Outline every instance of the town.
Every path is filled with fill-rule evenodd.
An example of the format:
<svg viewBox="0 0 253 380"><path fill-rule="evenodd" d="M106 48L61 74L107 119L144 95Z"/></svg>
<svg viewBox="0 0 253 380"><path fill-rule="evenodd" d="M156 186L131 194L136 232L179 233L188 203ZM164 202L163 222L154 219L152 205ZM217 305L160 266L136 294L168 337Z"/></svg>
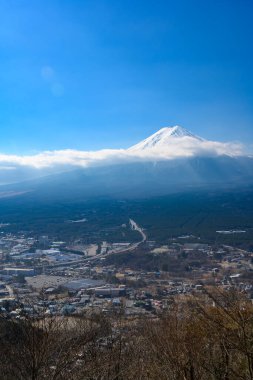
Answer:
<svg viewBox="0 0 253 380"><path fill-rule="evenodd" d="M64 316L75 315L87 315L95 313L109 314L120 308L124 309L125 317L137 317L141 315L155 316L170 308L175 300L183 299L188 295L197 295L203 292L206 286L215 286L225 290L233 288L246 295L249 299L253 300L253 252L226 245L196 243L196 237L187 235L171 238L167 245L162 245L148 239L148 233L130 218L127 228L137 231L140 237L139 242L110 243L105 241L101 244L84 244L80 239L75 241L56 241L46 236L27 236L21 233L13 234L4 231L5 224L1 224L0 251L0 313L9 318L19 319L25 316L58 315Z"/></svg>

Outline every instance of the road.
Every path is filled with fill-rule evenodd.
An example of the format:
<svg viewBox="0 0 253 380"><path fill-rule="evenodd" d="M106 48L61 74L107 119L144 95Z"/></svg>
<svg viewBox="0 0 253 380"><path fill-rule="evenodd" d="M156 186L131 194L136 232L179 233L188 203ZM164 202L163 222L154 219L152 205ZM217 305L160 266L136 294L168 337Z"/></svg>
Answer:
<svg viewBox="0 0 253 380"><path fill-rule="evenodd" d="M142 238L142 239L139 243L138 241L138 245L143 242L147 240L147 237L142 228L139 226L138 225L134 220L130 219L129 220L130 226L132 230L136 230L137 231L141 234Z"/></svg>
<svg viewBox="0 0 253 380"><path fill-rule="evenodd" d="M107 255L114 254L118 254L127 252L135 250L139 245L147 240L147 237L143 230L133 219L129 219L130 228L135 231L139 232L142 238L140 241L129 245L128 247L125 247L120 250L113 250L109 253L103 256L106 257ZM97 256L99 256L98 254Z"/></svg>
<svg viewBox="0 0 253 380"><path fill-rule="evenodd" d="M111 250L110 253L102 254L98 254L95 256L83 258L82 259L69 262L53 264L54 265L46 266L52 268L60 266L71 266L84 263L87 262L92 262L101 259L105 258L110 255L113 254L119 254L135 250L139 245L147 240L147 236L143 230L133 219L129 219L130 228L133 230L138 231L142 238L140 241L131 244L127 247L123 247L122 249L118 250Z"/></svg>
<svg viewBox="0 0 253 380"><path fill-rule="evenodd" d="M9 293L9 297L12 298L14 297L14 293L12 287L8 285L6 285L6 289L7 289Z"/></svg>

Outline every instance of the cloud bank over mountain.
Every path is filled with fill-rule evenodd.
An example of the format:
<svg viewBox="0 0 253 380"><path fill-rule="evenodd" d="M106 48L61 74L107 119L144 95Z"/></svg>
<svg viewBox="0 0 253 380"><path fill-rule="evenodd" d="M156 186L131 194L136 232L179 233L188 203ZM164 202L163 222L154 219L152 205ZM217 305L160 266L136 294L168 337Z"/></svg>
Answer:
<svg viewBox="0 0 253 380"><path fill-rule="evenodd" d="M34 175L39 174L43 175L54 172L68 170L75 167L81 167L85 168L95 166L100 166L133 162L146 161L158 161L199 156L209 157L226 155L232 157L234 157L246 155L246 149L242 144L233 142L226 143L206 140L194 135L182 127L173 127L163 128L148 138L128 149L104 149L97 151L82 151L71 149L47 151L32 155L16 155L0 154L0 167L1 183L5 182L3 177L15 178L19 172L24 174L26 170L30 171L30 175Z"/></svg>

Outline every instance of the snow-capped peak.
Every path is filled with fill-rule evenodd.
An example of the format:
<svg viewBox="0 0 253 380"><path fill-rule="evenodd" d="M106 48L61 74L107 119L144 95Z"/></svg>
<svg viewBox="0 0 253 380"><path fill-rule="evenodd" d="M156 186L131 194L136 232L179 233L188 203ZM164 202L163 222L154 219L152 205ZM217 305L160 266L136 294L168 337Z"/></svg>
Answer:
<svg viewBox="0 0 253 380"><path fill-rule="evenodd" d="M179 126L175 126L171 127L166 127L161 129L149 137L137 144L128 149L131 151L136 151L157 148L166 148L167 145L171 144L172 141L173 143L173 139L186 138L188 138L199 141L203 141L203 139L197 136L196 136L184 128Z"/></svg>
<svg viewBox="0 0 253 380"><path fill-rule="evenodd" d="M198 137L194 135L186 129L180 126L174 126L172 127L167 127L160 129L161 130L156 133L161 133L164 135L178 137L184 137L186 136L196 138L200 139Z"/></svg>

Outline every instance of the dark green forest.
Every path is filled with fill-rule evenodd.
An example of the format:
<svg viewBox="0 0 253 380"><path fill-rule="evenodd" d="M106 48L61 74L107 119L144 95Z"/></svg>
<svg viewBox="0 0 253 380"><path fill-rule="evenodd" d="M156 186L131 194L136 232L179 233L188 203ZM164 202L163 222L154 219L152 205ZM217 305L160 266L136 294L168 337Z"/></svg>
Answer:
<svg viewBox="0 0 253 380"><path fill-rule="evenodd" d="M253 245L253 189L243 189L242 190L222 192L207 191L176 193L165 196L143 199L111 199L107 198L95 199L50 201L31 199L26 196L4 199L0 200L0 223L9 223L9 225L2 227L2 231L15 233L22 232L33 235L44 235L63 240L70 240L81 238L90 242L97 242L105 240L113 242L124 241L135 241L139 240L139 234L129 229L128 222L129 218L133 218L139 225L145 229L149 240L154 240L160 243L166 243L183 235L193 235L192 241L196 240L201 242L234 245L252 249ZM220 230L244 230L245 233L225 235L216 233ZM82 223L71 223L70 220L87 219Z"/></svg>

